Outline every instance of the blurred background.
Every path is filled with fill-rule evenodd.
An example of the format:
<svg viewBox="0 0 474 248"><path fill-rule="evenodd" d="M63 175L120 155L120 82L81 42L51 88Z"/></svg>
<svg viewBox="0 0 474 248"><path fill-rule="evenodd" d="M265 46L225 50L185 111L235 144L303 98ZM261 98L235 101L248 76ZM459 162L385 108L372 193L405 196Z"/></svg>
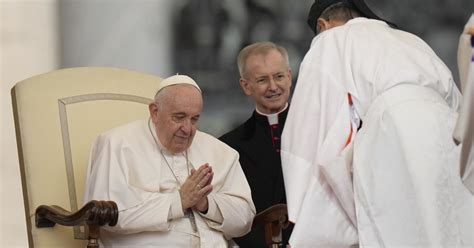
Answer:
<svg viewBox="0 0 474 248"><path fill-rule="evenodd" d="M314 36L306 23L306 17L313 0L80 0L0 0L0 106L1 110L0 135L1 200L0 205L0 247L27 247L18 163L11 109L10 90L14 83L38 74L61 68L84 66L109 66L129 69L166 77L177 73L190 75L199 83L204 93L205 107L200 123L200 130L219 136L247 119L254 107L240 90L236 61L236 57L241 47L256 41L269 40L288 48L293 77L296 82L299 65ZM417 34L427 42L450 68L456 81L458 80L456 58L458 39L466 22L474 10L474 0L448 0L365 0L377 14L397 24L401 29Z"/></svg>

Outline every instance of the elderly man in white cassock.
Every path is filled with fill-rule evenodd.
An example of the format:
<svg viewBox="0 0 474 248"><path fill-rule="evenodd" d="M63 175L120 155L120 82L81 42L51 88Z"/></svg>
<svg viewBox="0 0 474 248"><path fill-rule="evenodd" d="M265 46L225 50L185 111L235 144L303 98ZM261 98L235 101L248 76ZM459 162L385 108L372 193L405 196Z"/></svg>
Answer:
<svg viewBox="0 0 474 248"><path fill-rule="evenodd" d="M87 176L84 202L95 199L116 201L119 211L118 225L101 230L101 243L107 247L227 247L229 238L245 235L250 230L255 211L251 196L251 192L240 165L237 152L214 137L196 130L203 105L201 90L193 79L184 75L177 75L164 79L160 84L153 103L149 105L150 119L130 123L113 129L98 136L93 144Z"/></svg>
<svg viewBox="0 0 474 248"><path fill-rule="evenodd" d="M281 154L290 220L296 223L289 242L293 248L310 247L473 247L474 210L473 197L462 183L459 173L459 151L452 139L461 97L448 68L425 42L414 35L395 28L375 15L362 0L316 0L309 14L308 23L316 35L302 63L282 137L282 147Z"/></svg>

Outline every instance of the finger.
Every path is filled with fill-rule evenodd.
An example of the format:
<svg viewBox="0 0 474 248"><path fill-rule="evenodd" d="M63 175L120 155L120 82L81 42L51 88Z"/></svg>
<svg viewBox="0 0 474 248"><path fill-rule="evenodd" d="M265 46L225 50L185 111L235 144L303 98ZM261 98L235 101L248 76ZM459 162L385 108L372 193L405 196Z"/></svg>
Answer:
<svg viewBox="0 0 474 248"><path fill-rule="evenodd" d="M199 184L202 185L206 186L212 183L212 181L214 173L212 172L208 173L202 180Z"/></svg>
<svg viewBox="0 0 474 248"><path fill-rule="evenodd" d="M212 176L211 173L207 173L204 177L199 180L196 186L197 186L198 189L203 188L203 187L208 185L209 184L209 180Z"/></svg>
<svg viewBox="0 0 474 248"><path fill-rule="evenodd" d="M197 168L197 171L203 170L209 167L209 165L210 164L207 163L203 164Z"/></svg>
<svg viewBox="0 0 474 248"><path fill-rule="evenodd" d="M207 195L208 195L212 192L213 188L213 186L212 185L208 185L204 187L201 191L202 191L201 194L202 192L202 197L207 197Z"/></svg>
<svg viewBox="0 0 474 248"><path fill-rule="evenodd" d="M213 187L212 185L208 185L204 187L198 191L199 193L199 198L201 198L205 197L211 192L212 192Z"/></svg>
<svg viewBox="0 0 474 248"><path fill-rule="evenodd" d="M206 163L202 165L201 164L200 168L203 167L209 167L209 163Z"/></svg>
<svg viewBox="0 0 474 248"><path fill-rule="evenodd" d="M214 173L212 172L211 171L210 176L208 180L207 184L211 184L213 179Z"/></svg>
<svg viewBox="0 0 474 248"><path fill-rule="evenodd" d="M194 188L199 181L200 181L203 176L203 172L204 168L199 167L198 169L194 169L194 167L191 171L191 174L188 176L187 181L189 178L189 180Z"/></svg>
<svg viewBox="0 0 474 248"><path fill-rule="evenodd" d="M195 177L194 178L195 181L199 183L211 170L212 169L208 167L210 166L203 166L198 169L198 170ZM201 186L204 186L205 184L206 183L202 183Z"/></svg>
<svg viewBox="0 0 474 248"><path fill-rule="evenodd" d="M208 166L207 162L206 164L204 164L198 167L197 169L193 168L192 167L190 176L194 176L194 178L198 176L199 174L200 173L208 167Z"/></svg>

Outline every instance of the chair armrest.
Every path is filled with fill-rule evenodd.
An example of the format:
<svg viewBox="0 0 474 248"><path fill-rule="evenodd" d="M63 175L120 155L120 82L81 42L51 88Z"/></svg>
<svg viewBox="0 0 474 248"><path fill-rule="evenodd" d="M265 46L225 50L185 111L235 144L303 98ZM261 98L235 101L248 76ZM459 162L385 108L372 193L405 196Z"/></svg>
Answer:
<svg viewBox="0 0 474 248"><path fill-rule="evenodd" d="M472 36L474 36L474 27L470 27L466 32L468 34Z"/></svg>
<svg viewBox="0 0 474 248"><path fill-rule="evenodd" d="M98 201L92 200L77 211L73 213L55 205L51 206L42 205L36 208L36 227L40 228L43 227L53 227L56 223L65 226L75 226L84 223L84 222L89 225L93 225L102 226L107 224L114 227L117 223L118 217L118 211L117 204L112 201Z"/></svg>
<svg viewBox="0 0 474 248"><path fill-rule="evenodd" d="M56 224L59 224L65 226L75 226L84 223L88 226L88 241L87 248L98 248L99 246L98 240L100 235L100 227L105 225L114 226L117 224L119 214L117 204L112 201L100 201L92 200L86 204L80 209L77 211L72 213L58 206L53 205L51 206L41 205L36 209L35 218L35 223L37 228L52 227Z"/></svg>
<svg viewBox="0 0 474 248"><path fill-rule="evenodd" d="M53 206L41 205L36 209L35 220L37 228L49 227L53 227L56 223L65 226L75 226L85 222L87 224L101 226L108 224L110 226L116 226L118 219L118 208L115 202L111 201L100 201L92 200L83 206L82 208L75 212L70 212L58 206L52 205Z"/></svg>
<svg viewBox="0 0 474 248"><path fill-rule="evenodd" d="M268 246L273 247L278 247L278 245L282 243L282 229L286 229L289 225L287 209L287 204L277 204L272 206L257 214L255 217L252 225L252 229L264 226L265 232L265 240Z"/></svg>
<svg viewBox="0 0 474 248"><path fill-rule="evenodd" d="M287 210L287 205L285 204L276 204L272 206L257 214L254 219L252 226L252 229L266 224L270 222L277 222L281 224L284 229L289 226Z"/></svg>

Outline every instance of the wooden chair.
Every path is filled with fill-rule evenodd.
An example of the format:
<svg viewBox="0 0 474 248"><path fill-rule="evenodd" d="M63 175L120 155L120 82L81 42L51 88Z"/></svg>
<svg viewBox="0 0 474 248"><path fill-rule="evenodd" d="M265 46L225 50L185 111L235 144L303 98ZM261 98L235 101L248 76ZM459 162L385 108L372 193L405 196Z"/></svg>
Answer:
<svg viewBox="0 0 474 248"><path fill-rule="evenodd" d="M252 225L252 229L257 227L264 226L265 240L268 247L273 248L277 248L281 247L282 243L282 230L287 228L289 224L287 209L287 204L276 204L257 214L254 220Z"/></svg>
<svg viewBox="0 0 474 248"><path fill-rule="evenodd" d="M101 132L130 121L147 118L149 114L146 105L151 102L161 78L149 75L120 69L109 68L85 67L60 70L37 76L17 83L12 90L12 97L19 156L29 244L30 247L84 247L98 247L97 240L99 236L99 227L105 225L116 225L118 212L116 203L108 201L91 201L81 208L88 158L92 141ZM41 204L53 204L59 206L49 206Z"/></svg>
<svg viewBox="0 0 474 248"><path fill-rule="evenodd" d="M93 140L98 134L112 128L134 120L145 119L149 116L147 105L151 102L161 78L154 76L121 69L100 67L84 67L59 70L33 77L18 83L12 89L12 98L26 217L29 247L94 247L98 247L98 239L100 235L100 226L116 224L119 217L117 206L113 201L90 201L82 206L83 192L90 148ZM278 204L257 215L254 221L254 226L264 225L267 243L272 248L281 243L281 229L286 227L288 222L286 205Z"/></svg>

